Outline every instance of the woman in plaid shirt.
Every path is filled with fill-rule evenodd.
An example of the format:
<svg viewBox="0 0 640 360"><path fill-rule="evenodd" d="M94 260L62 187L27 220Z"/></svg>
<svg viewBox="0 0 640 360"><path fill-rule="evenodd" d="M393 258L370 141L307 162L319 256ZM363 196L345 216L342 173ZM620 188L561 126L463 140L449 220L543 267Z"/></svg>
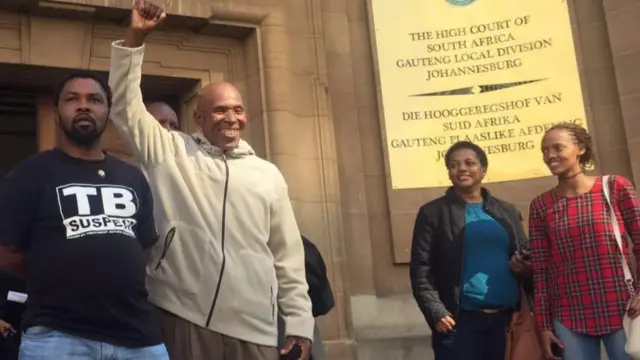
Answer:
<svg viewBox="0 0 640 360"><path fill-rule="evenodd" d="M533 258L534 276L534 304L537 326L542 336L543 345L549 359L560 359L552 350L553 343L560 348L564 359L575 360L600 360L602 340L610 360L630 360L624 349L626 338L621 324L629 299L620 259L620 253L609 216L607 202L603 192L603 186L610 186L612 201L619 219L624 222L623 234L629 234L633 240L635 253L640 253L640 209L632 183L626 178L619 176L610 177L610 184L602 184L602 178L585 175L584 169L592 163L594 155L591 137L584 128L575 124L562 123L554 126L547 131L542 141L543 157L552 174L558 178L558 186L534 198L530 207L529 232ZM640 313L640 302L636 300L631 304L629 315L636 318ZM625 247L625 255L628 259L629 249Z"/></svg>

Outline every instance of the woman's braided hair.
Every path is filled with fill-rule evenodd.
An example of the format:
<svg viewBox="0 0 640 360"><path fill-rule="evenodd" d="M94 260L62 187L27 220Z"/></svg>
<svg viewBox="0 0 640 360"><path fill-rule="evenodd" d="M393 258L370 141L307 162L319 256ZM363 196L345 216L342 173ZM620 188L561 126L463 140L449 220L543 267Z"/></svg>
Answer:
<svg viewBox="0 0 640 360"><path fill-rule="evenodd" d="M579 162L583 169L591 167L595 159L595 153L593 147L593 142L592 137L584 127L575 123L563 122L554 125L547 130L545 134L553 130L563 130L568 132L573 138L575 142L580 148L584 150L584 154L580 155Z"/></svg>

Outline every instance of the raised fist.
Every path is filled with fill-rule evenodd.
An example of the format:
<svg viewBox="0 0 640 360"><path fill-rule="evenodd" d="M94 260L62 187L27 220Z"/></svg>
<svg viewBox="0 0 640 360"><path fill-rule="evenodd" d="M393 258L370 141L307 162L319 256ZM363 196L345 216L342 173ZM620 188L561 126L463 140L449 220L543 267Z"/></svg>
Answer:
<svg viewBox="0 0 640 360"><path fill-rule="evenodd" d="M166 17L164 9L148 0L134 0L131 16L130 30L137 32L147 34L154 30Z"/></svg>

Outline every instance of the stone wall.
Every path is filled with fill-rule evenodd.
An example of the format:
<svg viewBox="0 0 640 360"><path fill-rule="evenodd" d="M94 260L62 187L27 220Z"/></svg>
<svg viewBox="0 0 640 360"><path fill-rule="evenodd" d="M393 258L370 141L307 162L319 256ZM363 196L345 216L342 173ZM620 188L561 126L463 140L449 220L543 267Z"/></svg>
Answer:
<svg viewBox="0 0 640 360"><path fill-rule="evenodd" d="M151 38L144 73L195 79L201 84L222 79L235 81L244 92L252 117L248 137L261 154L277 164L286 176L302 232L316 243L325 256L338 307L320 322L330 359L425 359L429 350L429 332L411 296L406 264L394 264L391 236L410 237L416 210L421 204L436 197L443 189L389 191L385 173L367 0L163 0L170 15L166 29ZM598 155L597 172L621 174L640 181L640 73L636 68L640 62L639 2L632 0L572 0L571 15L589 125L595 136ZM109 41L121 36L132 0L67 0L31 1L16 1L32 14L0 13L0 62L107 69ZM526 216L530 198L554 185L551 177L533 180L498 184L489 186L499 196L516 204ZM183 117L188 118L194 99L195 88L183 94ZM391 222L399 222L404 230L392 235ZM42 142L51 143L53 137L40 136ZM123 150L114 136L111 146Z"/></svg>

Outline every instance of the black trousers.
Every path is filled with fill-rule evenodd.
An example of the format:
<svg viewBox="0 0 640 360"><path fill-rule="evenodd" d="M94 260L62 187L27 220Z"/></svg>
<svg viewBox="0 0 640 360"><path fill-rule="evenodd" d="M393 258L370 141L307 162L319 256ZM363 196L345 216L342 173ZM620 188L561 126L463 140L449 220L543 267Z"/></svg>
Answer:
<svg viewBox="0 0 640 360"><path fill-rule="evenodd" d="M4 338L0 336L0 359L5 360L18 360L18 356L21 337L20 339L20 333L17 333L13 336L8 338Z"/></svg>
<svg viewBox="0 0 640 360"><path fill-rule="evenodd" d="M22 314L24 310L24 305L20 304L7 302L0 317L1 318L12 325L15 331L13 335L6 338L0 336L0 360L18 360L18 354L21 338L21 329L20 325L22 318Z"/></svg>
<svg viewBox="0 0 640 360"><path fill-rule="evenodd" d="M21 337L21 327L22 315L24 311L24 304L16 303L7 301L7 295L9 290L21 292L25 292L25 285L24 281L17 279L5 274L0 273L0 319L11 324L16 331L15 334L7 338L0 336L0 360L17 360Z"/></svg>
<svg viewBox="0 0 640 360"><path fill-rule="evenodd" d="M436 360L505 360L506 335L506 331L510 321L512 312L509 310L491 314L461 310L456 320L456 325L453 332L444 334L436 332L432 333L432 346Z"/></svg>

